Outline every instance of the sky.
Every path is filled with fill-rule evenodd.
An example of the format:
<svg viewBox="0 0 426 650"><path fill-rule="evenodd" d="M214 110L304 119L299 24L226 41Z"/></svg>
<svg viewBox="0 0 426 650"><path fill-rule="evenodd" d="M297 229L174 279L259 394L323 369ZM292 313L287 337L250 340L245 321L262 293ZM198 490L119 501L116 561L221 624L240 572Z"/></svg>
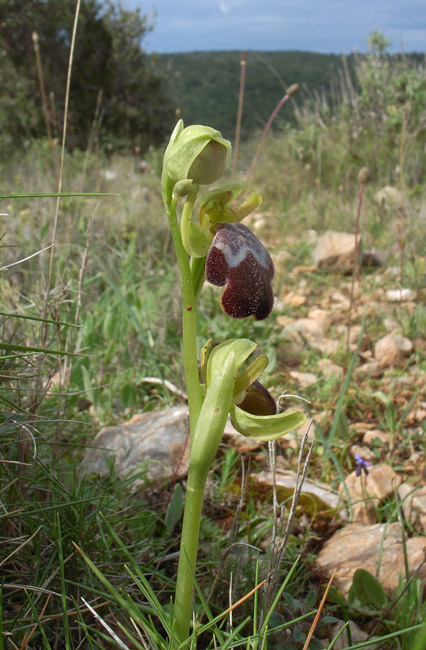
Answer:
<svg viewBox="0 0 426 650"><path fill-rule="evenodd" d="M390 51L399 52L426 51L426 0L120 0L126 9L141 8L143 14L150 14L155 9L154 30L144 38L143 48L149 52L168 53L203 50L306 50L327 53L349 53L355 51L362 52L366 51L366 37L374 30L379 30L393 42Z"/></svg>

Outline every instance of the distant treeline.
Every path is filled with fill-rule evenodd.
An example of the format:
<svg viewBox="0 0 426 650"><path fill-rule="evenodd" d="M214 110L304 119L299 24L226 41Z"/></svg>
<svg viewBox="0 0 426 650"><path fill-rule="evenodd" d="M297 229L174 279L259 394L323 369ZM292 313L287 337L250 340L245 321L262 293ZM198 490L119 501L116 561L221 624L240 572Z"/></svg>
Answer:
<svg viewBox="0 0 426 650"><path fill-rule="evenodd" d="M360 55L343 56L300 51L246 51L246 76L243 117L241 134L245 139L255 131L261 129L287 88L294 83L300 84L301 92L294 100L299 106L303 103L323 103L324 107L338 107L344 99L342 95L349 82L357 88L355 69ZM185 123L207 123L222 131L225 137L234 138L240 82L241 51L228 51L216 52L211 51L159 55L159 63L167 80L171 99L178 108ZM281 109L276 125L295 122L294 105L290 101ZM410 54L408 58L420 61L424 59L424 55ZM401 56L395 55L389 59L397 61Z"/></svg>
<svg viewBox="0 0 426 650"><path fill-rule="evenodd" d="M240 84L241 52L235 51L147 55L143 48L144 37L152 28L149 18L138 10L126 11L118 0L81 0L73 60L67 120L67 147L83 149L98 147L107 151L130 151L143 153L152 147L162 146L180 115L186 124L204 123L219 129L229 140L234 138ZM337 114L349 95L357 101L360 90L363 106L369 106L369 97L376 106L376 89L389 87L389 94L380 98L386 115L396 128L400 120L400 101L392 113L386 112L397 94L419 113L424 98L415 71L408 72L407 60L398 65L398 57L386 54L387 42L379 32L370 37L370 52L364 57L370 64L364 76L361 55L340 56L297 51L246 52L246 76L244 108L241 134L245 139L262 128L277 103L291 84L298 83L302 91L283 107L273 128L294 124L311 105L322 120ZM62 137L65 102L65 92L76 5L75 0L0 0L0 157L47 136L51 146ZM388 72L382 76L389 66L395 67L396 72L387 87ZM375 90L371 95L371 82L378 79ZM423 55L408 55L415 62Z"/></svg>

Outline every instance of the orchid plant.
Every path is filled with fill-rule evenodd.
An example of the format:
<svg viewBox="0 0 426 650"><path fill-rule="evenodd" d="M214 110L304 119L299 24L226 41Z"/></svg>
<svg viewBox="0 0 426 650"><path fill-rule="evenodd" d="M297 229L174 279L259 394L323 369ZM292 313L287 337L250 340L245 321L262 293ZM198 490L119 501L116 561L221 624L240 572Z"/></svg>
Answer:
<svg viewBox="0 0 426 650"><path fill-rule="evenodd" d="M183 644L189 638L200 522L206 480L220 443L228 416L237 432L264 441L271 441L301 426L305 421L304 413L296 411L278 414L275 401L258 379L268 363L267 356L259 355L249 364L248 360L258 345L247 339L229 339L213 347L210 340L201 348L199 364L196 344L197 302L205 280L213 285L225 287L221 297L221 309L232 318L254 317L257 321L267 318L272 310L274 301L272 287L274 268L270 254L256 236L241 221L261 204L261 196L254 192L237 205L234 200L245 190L245 186L237 183L225 183L206 193L200 190L221 178L231 154L231 145L216 129L199 125L185 127L181 119L175 127L164 155L162 178L162 194L168 217L180 275L183 331L183 360L189 410L190 434L190 458L174 608L174 628L177 639Z"/></svg>

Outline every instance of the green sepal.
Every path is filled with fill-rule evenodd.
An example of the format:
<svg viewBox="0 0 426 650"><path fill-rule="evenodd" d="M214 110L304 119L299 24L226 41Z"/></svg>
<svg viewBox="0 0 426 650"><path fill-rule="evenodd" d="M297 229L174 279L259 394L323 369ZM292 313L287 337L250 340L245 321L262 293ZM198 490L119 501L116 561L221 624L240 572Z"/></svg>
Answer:
<svg viewBox="0 0 426 650"><path fill-rule="evenodd" d="M230 414L233 427L240 433L245 436L254 438L265 442L274 440L301 427L306 421L306 417L304 413L297 411L266 416L260 416L251 414L242 410L234 404L231 404Z"/></svg>
<svg viewBox="0 0 426 650"><path fill-rule="evenodd" d="M209 387L215 376L226 362L227 357L231 354L235 355L235 366L237 371L254 350L256 349L257 345L248 339L230 339L215 347L210 354L207 365L206 382L207 386ZM234 389L232 386L231 397Z"/></svg>
<svg viewBox="0 0 426 650"><path fill-rule="evenodd" d="M260 355L255 359L251 365L238 375L235 383L233 400L237 405L243 400L245 391L262 373L268 365L268 358L264 355Z"/></svg>
<svg viewBox="0 0 426 650"><path fill-rule="evenodd" d="M235 355L232 351L227 354L226 359L213 378L212 382L208 388L201 408L191 448L191 468L197 475L201 485L203 485L220 443L229 413L236 372Z"/></svg>
<svg viewBox="0 0 426 650"><path fill-rule="evenodd" d="M235 216L237 221L239 222L260 206L262 202L262 196L258 193L251 193L247 198L242 205L234 209Z"/></svg>
<svg viewBox="0 0 426 650"><path fill-rule="evenodd" d="M176 181L171 179L166 164L166 158L169 156L173 146L178 137L184 128L183 120L179 120L176 125L172 133L164 155L161 182L163 200L167 208L170 209L170 204L171 204L173 188L176 182Z"/></svg>
<svg viewBox="0 0 426 650"><path fill-rule="evenodd" d="M236 198L246 187L246 185L234 182L221 185L220 187L207 193L202 196L200 201L199 218L201 226L206 234L210 231L212 225L219 222L223 222L232 223L237 221L236 215L233 209L228 204Z"/></svg>
<svg viewBox="0 0 426 650"><path fill-rule="evenodd" d="M226 204L235 199L241 192L247 188L246 184L235 182L223 183L220 187L210 191L201 195L200 202L200 209L208 209L217 201L223 204Z"/></svg>
<svg viewBox="0 0 426 650"><path fill-rule="evenodd" d="M209 233L204 233L200 225L192 221L192 213L198 192L198 184L192 184L183 207L181 219L181 234L183 246L190 257L201 258L206 257L214 236Z"/></svg>

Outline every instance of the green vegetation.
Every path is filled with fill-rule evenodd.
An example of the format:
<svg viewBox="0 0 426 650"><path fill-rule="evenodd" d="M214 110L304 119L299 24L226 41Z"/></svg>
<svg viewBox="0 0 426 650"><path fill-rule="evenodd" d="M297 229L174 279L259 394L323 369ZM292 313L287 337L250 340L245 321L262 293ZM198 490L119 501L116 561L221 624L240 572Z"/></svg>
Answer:
<svg viewBox="0 0 426 650"><path fill-rule="evenodd" d="M69 192L91 191L92 197L61 197L55 234L56 198L26 196L1 199L0 352L0 567L1 649L167 648L168 609L175 585L183 492L175 485L131 491L138 477L119 478L112 466L109 477L81 476L78 465L101 426L125 422L133 415L184 402L166 386L146 383L147 376L167 380L184 391L177 275L160 189L162 150L147 151L145 172L136 158L90 146L87 152L71 146L64 163L63 189ZM317 98L291 100L296 122L268 139L250 182L263 194L263 204L249 225L258 227L277 261L273 292L279 298L271 317L263 322L227 320L219 308L217 290L208 287L201 300L199 340L250 337L264 341L261 351L271 359L265 383L277 400L283 389L309 400L306 410L316 415L316 439L307 475L336 487L356 468L352 450L360 443L363 425L390 435L390 443L371 442L371 465L388 464L413 488L422 487L426 429L424 417L426 362L425 158L425 71L418 60L389 58L374 47L368 56L353 58L353 85L344 72L335 74L342 84L330 105ZM233 647L302 650L325 589L324 580L312 570L316 556L338 522L299 504L279 573L280 581L274 608L266 609L262 588L223 619L231 592L234 605L267 576L274 511L263 490L251 484L242 503L236 539L231 524L239 505L242 458L224 444L215 461L201 525L201 550L197 576L198 648ZM403 572L394 592L383 591L377 576L359 572L348 595L331 590L308 647L333 647L332 625L352 621L380 639L380 646L390 650L423 650L425 611L422 581ZM310 269L315 238L329 228L353 231L359 191L358 171L367 165L373 176L365 191L360 225L365 247L386 251L386 266L364 271L356 287L351 326L364 326L364 337L348 351L345 343L350 277ZM48 140L32 138L44 132L41 104L27 92L29 81L10 66L7 83L15 82L17 98L29 98L21 122L29 146L0 159L1 194L51 192L57 187ZM391 320L415 347L402 363L386 369L378 376L362 369ZM333 316L326 339L336 343L332 350L295 337L293 318L301 318L320 308ZM394 495L375 508L378 522L403 521ZM403 211L375 199L376 192L388 184L397 187L403 198ZM265 448L242 454L253 475L269 467ZM278 467L297 468L297 450L287 442L278 447ZM243 179L259 141L250 137L241 148L238 168ZM0 105L1 138L14 138L11 107ZM384 292L402 287L415 292L410 302L387 303ZM331 360L343 369L347 382L321 371L321 361ZM315 373L320 379L304 389L293 374L294 370ZM407 520L402 526L405 540L423 533L418 523ZM260 129L281 96L279 88L257 123ZM346 627L341 636L345 650L358 647ZM238 55L236 79L225 98L238 95ZM285 70L285 84L304 80ZM212 116L210 126L222 126Z"/></svg>
<svg viewBox="0 0 426 650"><path fill-rule="evenodd" d="M373 74L368 62L377 57L377 47L372 43L369 55L350 55L343 58L337 55L297 51L262 52L252 51L246 52L246 77L242 135L245 140L256 131L261 131L274 107L292 83L301 84L301 92L294 101L297 107L296 114L293 106L289 104L283 108L277 121L277 129L284 124L297 125L298 113L319 111L324 118L338 116L342 105L359 97L360 92L368 93L364 78L359 77L365 64ZM239 86L241 51L197 52L159 55L158 63L167 80L170 94L185 123L204 123L213 124L228 138L234 138ZM382 66L390 68L394 73L400 67L402 79L407 68L413 69L424 64L424 56L420 54L390 55L382 51L379 57ZM390 92L393 88L385 83L381 88L381 92ZM385 120L387 114L382 103L378 111ZM416 95L416 101L421 103L421 96ZM399 91L405 92L402 84ZM369 100L373 105L373 96Z"/></svg>
<svg viewBox="0 0 426 650"><path fill-rule="evenodd" d="M174 108L167 96L164 82L153 61L141 50L141 40L151 28L148 18L138 11L125 11L118 2L101 3L97 0L83 0L80 9L72 72L67 147L85 149L97 143L109 151L132 142L133 150L137 147L143 151L151 145L160 145L174 124ZM0 150L9 151L35 138L50 134L52 141L61 137L69 53L74 21L75 4L73 0L3 0L0 4L0 84L3 90L0 102Z"/></svg>

